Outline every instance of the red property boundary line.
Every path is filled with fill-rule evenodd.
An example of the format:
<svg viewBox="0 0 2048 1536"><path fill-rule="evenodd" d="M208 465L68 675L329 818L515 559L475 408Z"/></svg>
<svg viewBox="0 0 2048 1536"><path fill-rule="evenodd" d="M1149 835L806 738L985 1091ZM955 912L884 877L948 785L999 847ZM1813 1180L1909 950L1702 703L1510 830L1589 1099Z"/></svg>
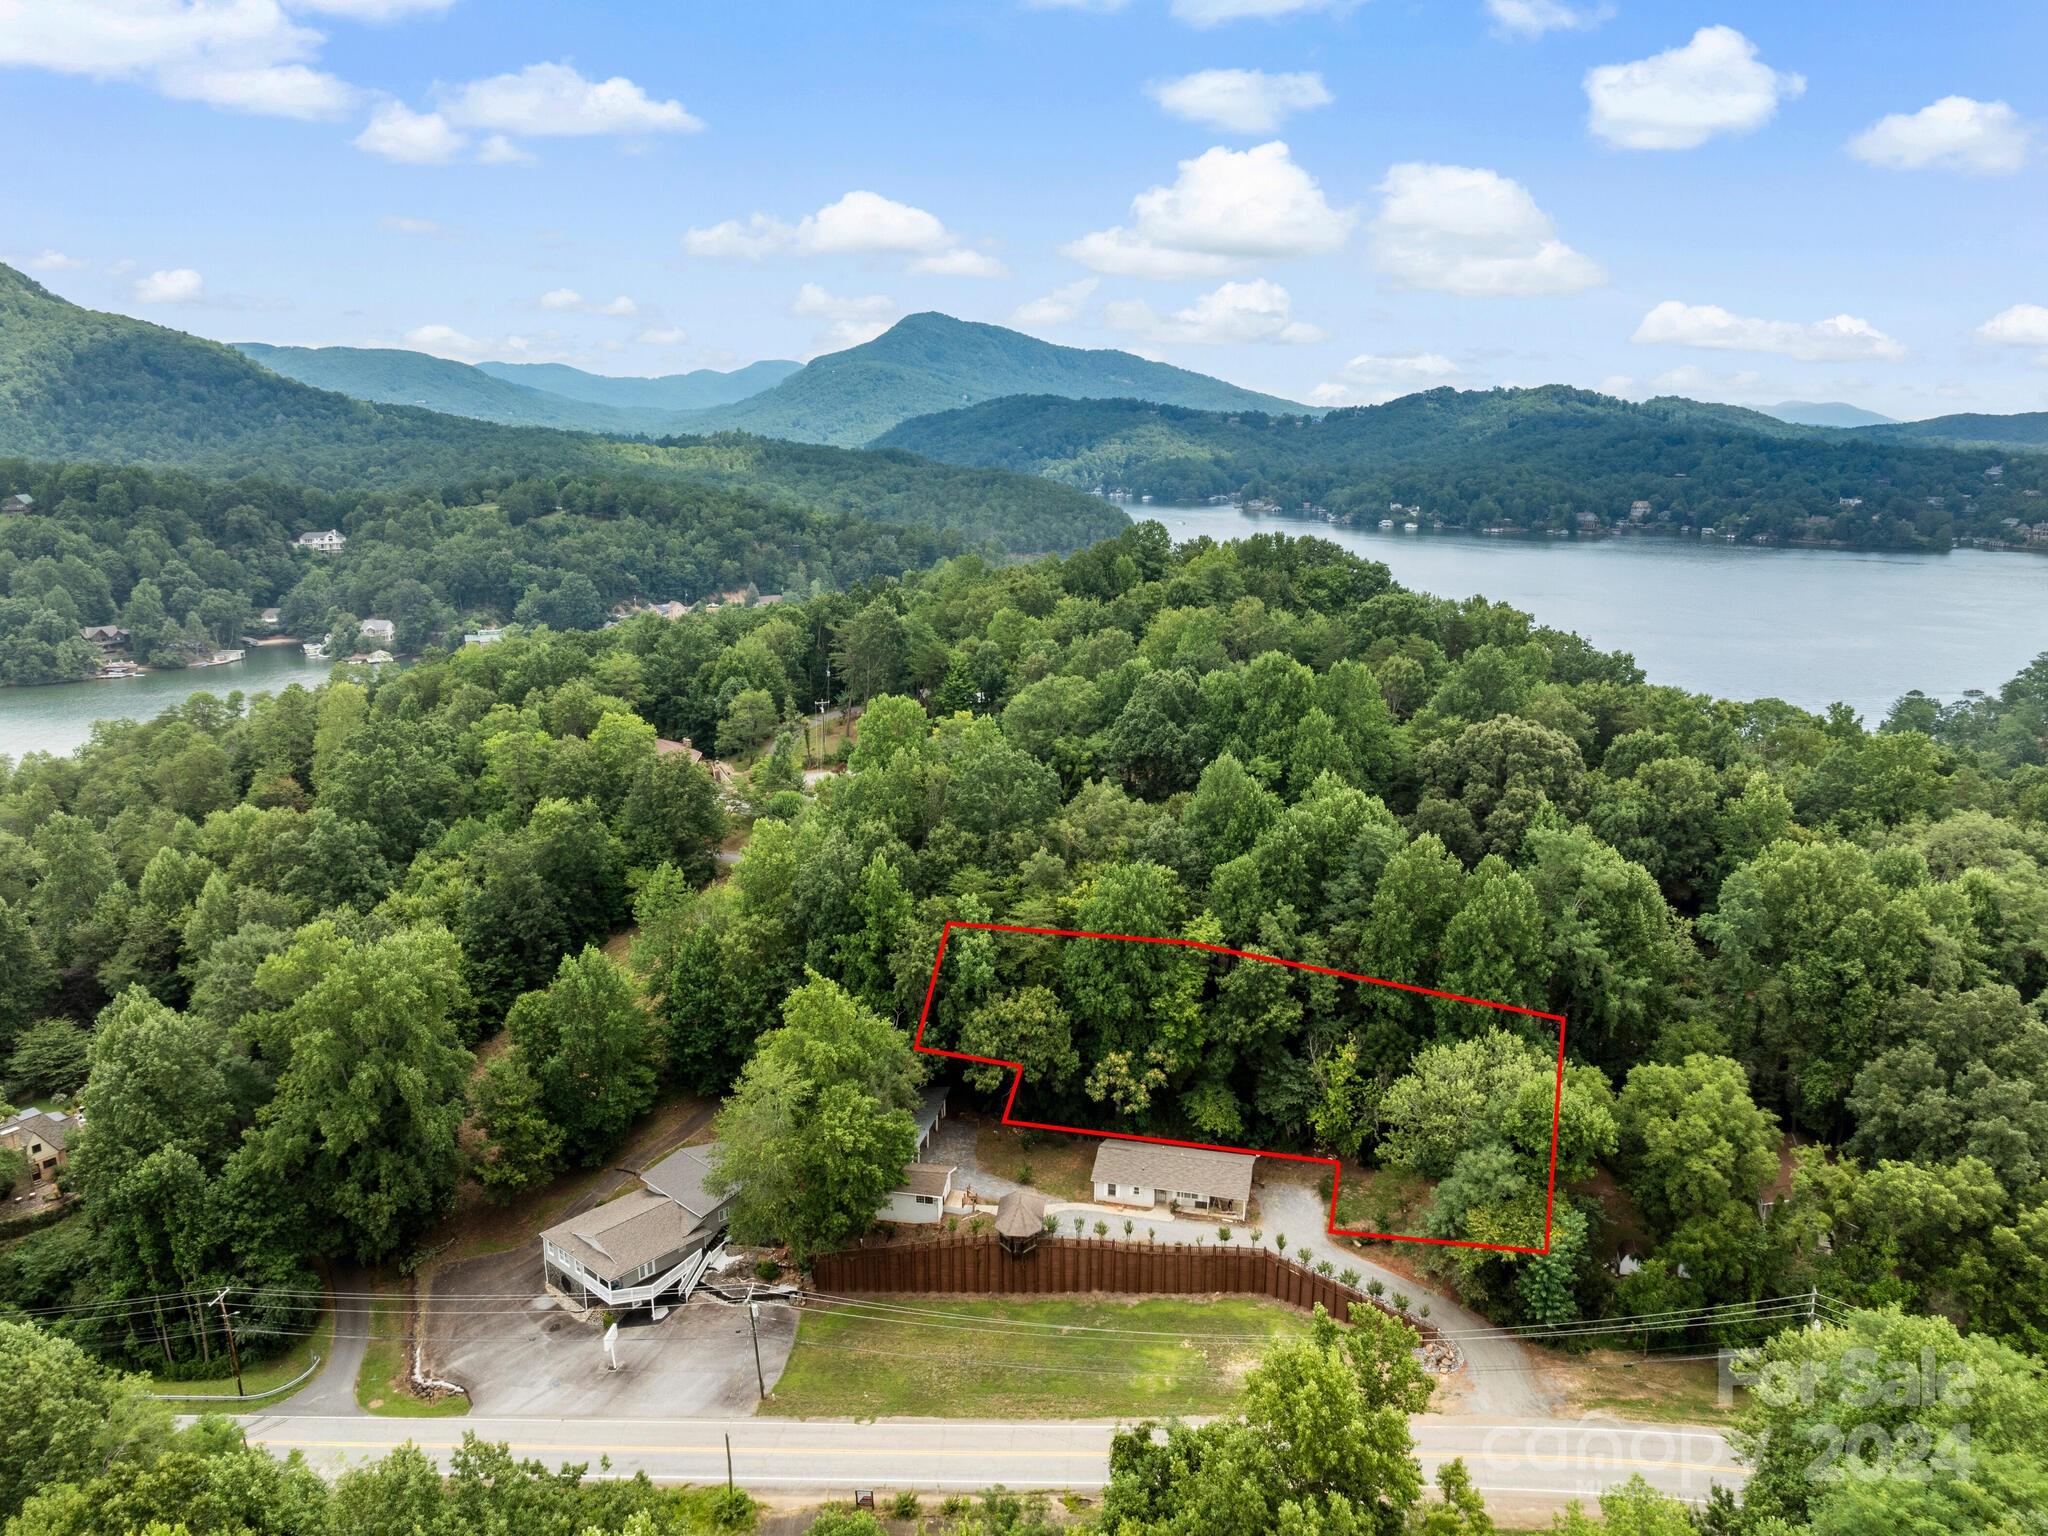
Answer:
<svg viewBox="0 0 2048 1536"><path fill-rule="evenodd" d="M916 1052L1013 1070L1014 1075L1000 1121L1006 1126L1241 1154L1327 1166L1333 1176L1327 1231L1334 1235L1542 1256L1550 1252L1565 1055L1566 1018L1561 1015L1184 938L1090 932L950 919L944 924L913 1042ZM1339 1158L1201 1142L1016 1119L1012 1112L1024 1078L1022 1063L926 1046L922 1043L950 936L955 929L1070 939L1094 939L1186 948L1475 1006L1556 1023L1558 1031L1552 1131L1542 1246L1536 1247L1341 1228L1336 1224L1341 1178Z"/></svg>

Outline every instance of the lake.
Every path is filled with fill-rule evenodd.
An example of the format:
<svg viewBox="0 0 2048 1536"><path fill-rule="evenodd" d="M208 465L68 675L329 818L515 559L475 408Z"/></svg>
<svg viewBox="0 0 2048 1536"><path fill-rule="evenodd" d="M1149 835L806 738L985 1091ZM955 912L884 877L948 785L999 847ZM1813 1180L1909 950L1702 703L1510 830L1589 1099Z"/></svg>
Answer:
<svg viewBox="0 0 2048 1536"><path fill-rule="evenodd" d="M1764 549L1686 538L1535 539L1332 527L1305 519L1257 518L1231 507L1133 507L1132 515L1159 520L1177 542L1204 535L1224 540L1262 531L1317 535L1386 565L1405 586L1444 596L1504 599L1552 627L1578 632L1602 647L1630 651L1652 681L1730 698L1776 697L1816 711L1840 699L1874 723L1909 688L1950 700L1971 688L1994 691L2048 646L2048 558L1960 549L1946 554ZM114 716L146 718L198 691L251 693L324 680L330 664L308 662L296 646L251 649L246 661L217 668L153 673L137 679L0 690L0 754L71 751L86 741L94 720Z"/></svg>
<svg viewBox="0 0 2048 1536"><path fill-rule="evenodd" d="M308 661L297 644L249 648L244 661L214 667L151 672L136 678L0 689L0 754L17 759L31 750L66 754L86 742L96 719L118 717L147 719L201 691L223 696L231 692L276 692L296 682L312 687L326 679L333 663Z"/></svg>
<svg viewBox="0 0 2048 1536"><path fill-rule="evenodd" d="M1204 535L1223 540L1265 531L1318 536L1387 566L1403 586L1455 599L1480 594L1530 612L1544 625L1579 633L1602 648L1630 651L1652 682L1737 699L1776 697L1811 710L1846 701L1872 725L1909 689L1950 700L1973 688L1992 693L2048 647L2048 559L2026 553L1968 550L1934 553L1756 548L1686 537L1534 538L1333 527L1306 519L1251 516L1233 507L1130 507L1133 517L1157 519L1178 543Z"/></svg>

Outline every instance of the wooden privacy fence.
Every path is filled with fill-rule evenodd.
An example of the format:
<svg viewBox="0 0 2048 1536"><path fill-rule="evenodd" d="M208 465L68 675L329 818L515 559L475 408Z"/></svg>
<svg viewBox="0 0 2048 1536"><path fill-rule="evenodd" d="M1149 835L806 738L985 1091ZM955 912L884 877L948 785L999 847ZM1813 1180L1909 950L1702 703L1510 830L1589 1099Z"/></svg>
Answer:
<svg viewBox="0 0 2048 1536"><path fill-rule="evenodd" d="M1041 1237L1032 1253L1020 1257L1007 1252L993 1234L945 1237L936 1241L831 1252L814 1257L812 1275L813 1288L826 1294L919 1293L958 1295L1038 1295L1096 1293L1128 1295L1239 1294L1268 1297L1307 1311L1319 1303L1338 1320L1348 1319L1351 1304L1364 1304L1406 1321L1428 1339L1438 1330L1358 1290L1262 1248L1224 1244L1215 1246Z"/></svg>

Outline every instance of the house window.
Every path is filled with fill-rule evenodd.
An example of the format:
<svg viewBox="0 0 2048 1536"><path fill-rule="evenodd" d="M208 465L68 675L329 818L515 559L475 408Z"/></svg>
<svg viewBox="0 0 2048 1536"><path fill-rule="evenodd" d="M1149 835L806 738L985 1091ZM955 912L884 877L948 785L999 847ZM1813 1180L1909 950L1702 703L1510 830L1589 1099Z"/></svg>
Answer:
<svg viewBox="0 0 2048 1536"><path fill-rule="evenodd" d="M921 1205L935 1205L939 1203L936 1197L925 1195L916 1195L914 1198L915 1202Z"/></svg>
<svg viewBox="0 0 2048 1536"><path fill-rule="evenodd" d="M1107 1196L1113 1198L1117 1196L1118 1192L1118 1187L1115 1183L1110 1183L1105 1186Z"/></svg>

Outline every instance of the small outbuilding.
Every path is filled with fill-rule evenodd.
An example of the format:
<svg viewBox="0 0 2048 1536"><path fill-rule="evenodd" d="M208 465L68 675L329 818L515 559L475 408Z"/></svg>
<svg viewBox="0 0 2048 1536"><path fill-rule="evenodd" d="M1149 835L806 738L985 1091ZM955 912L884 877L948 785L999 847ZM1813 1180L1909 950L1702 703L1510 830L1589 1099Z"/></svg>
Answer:
<svg viewBox="0 0 2048 1536"><path fill-rule="evenodd" d="M1017 1189L1003 1195L998 1203L994 1226L1002 1247L1014 1257L1026 1257L1033 1253L1040 1239L1046 1235L1048 1197L1037 1190Z"/></svg>
<svg viewBox="0 0 2048 1536"><path fill-rule="evenodd" d="M936 1224L942 1219L957 1170L955 1165L914 1162L905 1167L901 1185L887 1196L877 1216L879 1221L907 1224Z"/></svg>

